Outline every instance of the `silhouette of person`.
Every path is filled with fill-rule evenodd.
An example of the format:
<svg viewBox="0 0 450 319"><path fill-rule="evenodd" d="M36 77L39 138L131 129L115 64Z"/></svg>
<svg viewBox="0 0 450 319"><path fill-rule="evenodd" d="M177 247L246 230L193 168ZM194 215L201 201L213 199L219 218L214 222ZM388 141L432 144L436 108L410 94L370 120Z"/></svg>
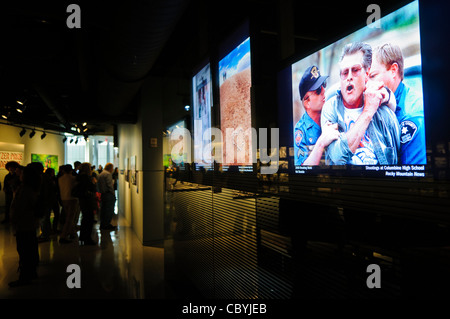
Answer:
<svg viewBox="0 0 450 319"><path fill-rule="evenodd" d="M4 179L3 190L5 194L5 217L2 223L8 223L10 218L10 208L13 198L13 194L15 185L18 184L18 177L16 174L16 170L19 165L17 162L11 161L6 163L5 167L8 172Z"/></svg>
<svg viewBox="0 0 450 319"><path fill-rule="evenodd" d="M94 211L96 208L96 186L92 180L91 167L90 163L85 162L79 165L79 172L77 178L77 185L76 187L80 205L82 216L80 231L80 235L79 240L85 245L95 245L96 243L91 237L94 221Z"/></svg>
<svg viewBox="0 0 450 319"><path fill-rule="evenodd" d="M36 230L38 226L38 220L36 216L36 209L39 199L39 193L41 185L41 178L40 173L29 163L23 170L21 180L21 184L18 188L11 204L11 223L14 229L19 257L19 279L9 283L9 287L15 287L30 284L32 280L37 277L37 268L39 261L38 243L36 235Z"/></svg>

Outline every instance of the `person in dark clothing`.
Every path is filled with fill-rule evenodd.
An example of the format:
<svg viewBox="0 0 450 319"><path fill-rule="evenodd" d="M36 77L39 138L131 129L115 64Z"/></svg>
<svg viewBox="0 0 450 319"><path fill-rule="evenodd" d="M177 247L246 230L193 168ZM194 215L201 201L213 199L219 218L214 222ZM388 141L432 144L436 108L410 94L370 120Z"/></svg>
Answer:
<svg viewBox="0 0 450 319"><path fill-rule="evenodd" d="M35 215L39 220L40 221L44 218L46 210L49 205L48 203L49 201L48 188L46 184L45 182L44 184L44 167L42 163L38 162L33 162L27 165L31 166L39 176L40 180L40 188L38 194L38 199L37 203L35 207Z"/></svg>
<svg viewBox="0 0 450 319"><path fill-rule="evenodd" d="M116 200L114 191L112 175L113 171L113 163L107 163L103 171L99 176L98 181L98 189L101 194L101 203L100 226L100 230L107 230L112 231L117 229L117 227L112 225L111 223L114 213L115 200Z"/></svg>
<svg viewBox="0 0 450 319"><path fill-rule="evenodd" d="M56 223L54 220L54 229L55 233L59 233L58 226L63 226L65 222L65 216L64 207L62 204L61 196L58 181L60 177L64 174L64 165L61 165L55 178L56 185L57 191L57 203L59 208L60 206L58 220Z"/></svg>
<svg viewBox="0 0 450 319"><path fill-rule="evenodd" d="M38 241L36 235L36 230L38 226L38 219L36 216L36 207L39 201L39 193L41 185L41 174L30 164L23 169L21 180L22 182L18 188L11 204L11 223L14 229L19 257L19 268L20 274L18 280L9 283L9 287L15 287L30 284L32 280L37 277L37 268L39 261Z"/></svg>
<svg viewBox="0 0 450 319"><path fill-rule="evenodd" d="M78 174L79 168L79 167L81 164L81 162L79 161L75 161L74 164L74 169L73 171L74 175Z"/></svg>
<svg viewBox="0 0 450 319"><path fill-rule="evenodd" d="M42 232L39 238L39 242L44 242L50 240L50 235L52 231L52 226L50 218L52 209L54 212L53 230L57 227L57 223L59 218L59 207L57 195L57 186L55 178L55 173L53 168L47 168L45 172L42 177L42 184L44 191L44 214L43 218L41 222L41 230Z"/></svg>
<svg viewBox="0 0 450 319"><path fill-rule="evenodd" d="M22 184L21 179L22 174L23 170L25 167L19 164L16 168L15 173L16 176L12 183L12 185L13 193L15 194L21 184Z"/></svg>
<svg viewBox="0 0 450 319"><path fill-rule="evenodd" d="M14 189L19 182L18 176L16 174L16 170L19 165L16 161L11 161L6 163L5 167L9 172L4 179L3 190L5 193L5 217L2 223L8 223L10 219L10 208L13 198Z"/></svg>
<svg viewBox="0 0 450 319"><path fill-rule="evenodd" d="M14 193L14 188L18 183L18 178L16 174L16 169L19 165L19 163L12 161L7 163L6 163L5 167L9 172L5 177L3 181L3 190L5 193L5 218L2 222L2 224L9 223L9 213Z"/></svg>
<svg viewBox="0 0 450 319"><path fill-rule="evenodd" d="M92 180L91 169L90 163L83 163L79 165L79 172L77 176L77 184L75 187L74 192L79 201L82 217L80 229L80 235L79 239L82 244L87 245L94 245L97 243L91 238L94 221L94 211L96 208L96 186Z"/></svg>
<svg viewBox="0 0 450 319"><path fill-rule="evenodd" d="M114 188L114 191L117 191L118 187L117 188L118 184L119 174L118 167L116 167L115 166L114 171L112 175Z"/></svg>
<svg viewBox="0 0 450 319"><path fill-rule="evenodd" d="M50 205L54 215L53 221L51 225L51 231L54 235L58 233L58 226L60 221L61 209L60 203L59 190L57 178L53 169L52 170L51 168L49 173L51 177L51 188ZM46 174L48 170L49 169L47 169Z"/></svg>

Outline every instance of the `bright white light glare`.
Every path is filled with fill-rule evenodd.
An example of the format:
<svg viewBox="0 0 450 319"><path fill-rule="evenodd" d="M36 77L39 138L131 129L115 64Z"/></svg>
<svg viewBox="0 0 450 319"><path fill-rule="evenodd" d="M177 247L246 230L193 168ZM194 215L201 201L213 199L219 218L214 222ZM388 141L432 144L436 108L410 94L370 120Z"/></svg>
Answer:
<svg viewBox="0 0 450 319"><path fill-rule="evenodd" d="M187 105L184 107L186 111L189 111L190 109L190 107L191 106Z"/></svg>

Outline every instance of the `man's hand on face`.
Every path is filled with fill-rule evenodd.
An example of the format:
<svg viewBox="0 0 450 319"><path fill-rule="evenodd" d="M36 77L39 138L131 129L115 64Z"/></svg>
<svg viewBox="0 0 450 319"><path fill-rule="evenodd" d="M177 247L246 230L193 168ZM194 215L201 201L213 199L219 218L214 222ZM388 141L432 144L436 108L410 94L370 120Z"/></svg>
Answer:
<svg viewBox="0 0 450 319"><path fill-rule="evenodd" d="M364 111L369 113L373 116L376 112L381 104L385 102L389 99L389 93L384 86L383 82L379 81L368 81L364 93Z"/></svg>

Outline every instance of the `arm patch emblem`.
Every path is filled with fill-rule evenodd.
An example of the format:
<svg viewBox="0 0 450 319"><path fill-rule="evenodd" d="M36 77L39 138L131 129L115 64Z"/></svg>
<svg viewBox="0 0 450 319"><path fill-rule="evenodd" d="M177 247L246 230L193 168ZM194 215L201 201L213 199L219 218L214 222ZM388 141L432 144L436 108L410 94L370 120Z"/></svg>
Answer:
<svg viewBox="0 0 450 319"><path fill-rule="evenodd" d="M303 132L299 129L295 131L295 145L298 147L300 147L303 136Z"/></svg>
<svg viewBox="0 0 450 319"><path fill-rule="evenodd" d="M417 125L413 122L408 120L404 120L406 121L401 122L400 127L401 131L400 140L402 144L409 143L407 142L411 141L417 131Z"/></svg>

